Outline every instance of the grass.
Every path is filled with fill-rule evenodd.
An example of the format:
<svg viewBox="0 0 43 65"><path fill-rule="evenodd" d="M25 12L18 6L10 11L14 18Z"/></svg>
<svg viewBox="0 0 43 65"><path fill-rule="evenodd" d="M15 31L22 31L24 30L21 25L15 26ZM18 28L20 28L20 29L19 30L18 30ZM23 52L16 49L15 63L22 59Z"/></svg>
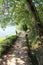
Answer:
<svg viewBox="0 0 43 65"><path fill-rule="evenodd" d="M5 37L0 39L0 43L1 43L7 38Z"/></svg>
<svg viewBox="0 0 43 65"><path fill-rule="evenodd" d="M18 35L10 35L12 36L8 36L0 39L0 57L2 54L6 49L7 48L11 46L15 41L17 39Z"/></svg>

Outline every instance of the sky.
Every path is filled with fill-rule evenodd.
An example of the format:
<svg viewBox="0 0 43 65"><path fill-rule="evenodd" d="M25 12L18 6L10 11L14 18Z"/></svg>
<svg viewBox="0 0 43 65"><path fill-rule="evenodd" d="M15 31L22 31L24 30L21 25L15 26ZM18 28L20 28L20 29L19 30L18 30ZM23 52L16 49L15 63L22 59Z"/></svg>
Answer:
<svg viewBox="0 0 43 65"><path fill-rule="evenodd" d="M0 30L0 38L2 38L9 35L15 34L16 29L15 26L13 26L9 25L11 26L6 26L5 30L4 31L1 27Z"/></svg>

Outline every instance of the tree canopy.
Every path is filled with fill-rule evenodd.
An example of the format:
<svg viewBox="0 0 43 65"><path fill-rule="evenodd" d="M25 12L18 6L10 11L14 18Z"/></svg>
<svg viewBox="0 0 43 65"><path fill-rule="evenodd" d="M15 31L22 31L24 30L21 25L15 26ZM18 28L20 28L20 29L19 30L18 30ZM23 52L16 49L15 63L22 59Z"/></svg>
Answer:
<svg viewBox="0 0 43 65"><path fill-rule="evenodd" d="M18 24L23 23L25 23L23 22L27 23L27 26L29 23L29 26L32 26L32 22L35 23L32 21L36 21L34 19L34 17L30 10L28 6L29 6L27 2L27 0L0 0L0 23L2 27L6 25L8 23L13 24L13 26L16 22L16 24L20 23ZM37 10L39 14L40 19L43 21L43 14L42 16L43 10L43 1L41 0L32 0L32 1L37 9ZM37 14L37 13L36 12L36 14ZM41 16L41 17L40 18L40 16ZM43 22L42 21L42 23L43 23Z"/></svg>
<svg viewBox="0 0 43 65"><path fill-rule="evenodd" d="M43 0L0 0L0 25L1 27L5 27L7 24L16 25L18 26L17 28L19 28L22 29L24 24L26 24L27 28L31 30L31 32L30 33L33 33L31 34L31 37L36 36L38 32L40 36L40 33L42 32L43 33ZM36 31L39 29L39 32ZM37 27L37 23L39 23ZM42 31L40 32L40 31ZM40 23L39 22L40 22ZM38 29L37 28L38 28ZM39 28L40 28L40 29Z"/></svg>

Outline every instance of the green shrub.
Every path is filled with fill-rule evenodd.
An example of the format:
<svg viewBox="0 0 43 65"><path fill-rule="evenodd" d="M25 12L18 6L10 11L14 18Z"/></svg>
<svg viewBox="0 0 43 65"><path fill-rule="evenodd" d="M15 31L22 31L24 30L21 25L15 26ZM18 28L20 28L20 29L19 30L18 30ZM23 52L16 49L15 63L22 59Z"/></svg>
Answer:
<svg viewBox="0 0 43 65"><path fill-rule="evenodd" d="M17 35L13 35L11 36L10 36L5 39L4 39L2 43L0 43L0 57L1 55L6 49L7 48L11 46L16 40L17 39Z"/></svg>

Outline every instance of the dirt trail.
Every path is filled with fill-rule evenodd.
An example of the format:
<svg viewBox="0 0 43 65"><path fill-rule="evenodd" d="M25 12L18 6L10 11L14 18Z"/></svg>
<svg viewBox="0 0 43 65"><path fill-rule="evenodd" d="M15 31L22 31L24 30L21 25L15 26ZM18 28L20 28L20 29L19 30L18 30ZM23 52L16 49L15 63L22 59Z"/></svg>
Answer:
<svg viewBox="0 0 43 65"><path fill-rule="evenodd" d="M14 46L13 44L9 52L2 57L2 59L0 59L0 65L29 65L28 62L28 57L27 48L25 44L25 34L23 33L21 33L17 40L14 44Z"/></svg>

